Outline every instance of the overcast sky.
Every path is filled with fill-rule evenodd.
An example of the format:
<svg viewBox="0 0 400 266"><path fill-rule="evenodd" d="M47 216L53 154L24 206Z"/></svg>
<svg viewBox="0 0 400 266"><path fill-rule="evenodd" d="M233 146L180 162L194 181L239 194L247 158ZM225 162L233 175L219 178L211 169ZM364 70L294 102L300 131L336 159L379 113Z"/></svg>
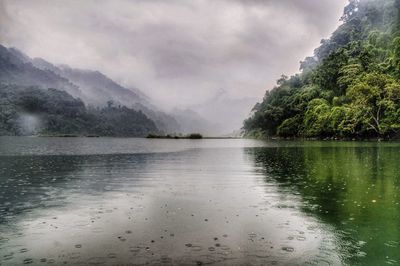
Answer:
<svg viewBox="0 0 400 266"><path fill-rule="evenodd" d="M226 97L235 98L253 97L260 100L266 90L271 88L281 73L292 74L298 71L299 61L311 53L318 45L321 38L327 38L339 24L339 19L347 0L143 0L83 1L79 0L59 1L38 1L0 0L0 41L3 45L16 47L33 57L40 57L57 64L67 63L73 67L96 69L101 71L124 85L137 87L166 107L198 105L213 99L223 89L226 93Z"/></svg>

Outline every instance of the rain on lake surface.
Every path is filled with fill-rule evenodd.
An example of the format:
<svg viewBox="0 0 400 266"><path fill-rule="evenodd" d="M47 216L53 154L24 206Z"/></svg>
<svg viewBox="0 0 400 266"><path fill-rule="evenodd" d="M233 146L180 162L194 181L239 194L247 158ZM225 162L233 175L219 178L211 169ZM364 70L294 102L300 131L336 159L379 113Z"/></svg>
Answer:
<svg viewBox="0 0 400 266"><path fill-rule="evenodd" d="M70 138L0 137L0 265L34 264L111 265L129 264L194 265L214 264L219 265L376 265L400 263L400 143L354 142L288 142L245 140L164 140L102 138Z"/></svg>

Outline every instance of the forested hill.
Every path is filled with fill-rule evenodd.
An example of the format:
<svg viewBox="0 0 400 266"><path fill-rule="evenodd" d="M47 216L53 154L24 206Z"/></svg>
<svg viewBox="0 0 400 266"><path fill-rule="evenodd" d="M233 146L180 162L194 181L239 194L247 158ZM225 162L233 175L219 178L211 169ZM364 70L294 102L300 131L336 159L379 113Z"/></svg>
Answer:
<svg viewBox="0 0 400 266"><path fill-rule="evenodd" d="M315 50L313 56L307 58L300 63L300 73L289 77L283 75L277 82L276 87L266 93L262 102L255 105L251 117L244 121L244 128L247 136L260 137L276 136L287 137L307 137L368 138L378 137L393 138L400 137L400 0L350 0L341 19L343 23L332 35L330 39L320 41L322 45Z"/></svg>
<svg viewBox="0 0 400 266"><path fill-rule="evenodd" d="M6 84L10 84L26 86L36 86L44 88L56 88L67 92L76 98L80 98L87 105L102 108L107 106L107 102L112 101L117 106L121 105L142 112L149 118L154 121L158 129L166 133L178 132L180 129L178 122L170 115L163 112L156 106L151 103L150 99L139 90L135 88L125 88L102 73L97 71L73 68L67 65L55 65L41 58L32 58L15 48L7 48L0 45L0 81Z"/></svg>
<svg viewBox="0 0 400 266"><path fill-rule="evenodd" d="M150 133L160 133L153 121L146 117L141 111L137 111L123 106L115 106L110 103L107 107L97 108L89 108L79 99L74 98L67 92L51 88L46 89L32 86L24 86L0 83L0 135L48 135L52 136L75 135L117 136L128 137L143 137Z"/></svg>
<svg viewBox="0 0 400 266"><path fill-rule="evenodd" d="M138 136L145 136L150 133L161 133L155 122L146 116L141 110L137 110L109 101L102 106L88 107L78 96L85 95L86 87L78 86L50 69L41 69L34 66L29 58L13 48L6 48L0 45L0 135L34 135L38 134L51 135L88 135L133 137ZM132 92L127 96L135 94Z"/></svg>

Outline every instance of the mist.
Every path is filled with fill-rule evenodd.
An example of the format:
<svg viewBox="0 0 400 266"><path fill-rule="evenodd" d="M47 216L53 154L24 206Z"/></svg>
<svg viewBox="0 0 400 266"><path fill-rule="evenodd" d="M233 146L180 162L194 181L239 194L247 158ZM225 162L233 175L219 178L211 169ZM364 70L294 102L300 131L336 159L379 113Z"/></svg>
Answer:
<svg viewBox="0 0 400 266"><path fill-rule="evenodd" d="M39 133L42 128L42 121L39 115L28 113L20 113L18 117L17 122L20 132L21 135L35 135Z"/></svg>
<svg viewBox="0 0 400 266"><path fill-rule="evenodd" d="M228 132L239 128L255 103L261 100L266 90L273 87L277 78L283 73L290 74L297 72L299 61L311 54L322 38L327 38L338 25L346 0L334 1L329 0L239 1L200 1L157 1L123 1L13 1L1 0L0 5L0 43L10 47L16 47L32 57L40 57L56 64L66 64L77 68L99 70L125 87L139 89L161 108L173 112L175 108L193 110L219 128L217 132Z"/></svg>

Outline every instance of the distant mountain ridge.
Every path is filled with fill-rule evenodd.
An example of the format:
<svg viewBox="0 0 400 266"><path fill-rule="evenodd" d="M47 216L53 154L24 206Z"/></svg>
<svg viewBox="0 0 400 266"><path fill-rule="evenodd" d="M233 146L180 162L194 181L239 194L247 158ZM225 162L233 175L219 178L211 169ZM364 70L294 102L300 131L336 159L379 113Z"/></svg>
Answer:
<svg viewBox="0 0 400 266"><path fill-rule="evenodd" d="M96 71L72 68L66 65L55 66L41 58L34 58L31 63L36 67L43 70L49 70L69 80L80 88L82 92L83 101L94 106L101 106L106 105L107 101L113 100L115 103L130 106L138 102L147 102L147 101L131 90L125 88L115 82L100 72Z"/></svg>
<svg viewBox="0 0 400 266"><path fill-rule="evenodd" d="M47 88L57 88L77 97L83 95L78 86L72 83L67 79L58 75L50 70L44 70L37 68L30 62L28 57L17 50L12 48L8 49L0 44L0 82L25 86L35 86Z"/></svg>
<svg viewBox="0 0 400 266"><path fill-rule="evenodd" d="M142 112L154 122L159 130L166 133L174 133L180 131L180 124L171 116L161 111L149 101L148 97L138 89L129 89L122 86L111 79L99 71L87 70L73 68L67 65L63 65L57 66L41 58L36 58L32 59L28 56L15 48L6 48L0 44L0 82L7 84L12 84L24 86L37 86L43 88L54 88L66 91L74 97L82 99L87 105L97 107L105 107L108 103L112 103L117 106L125 106Z"/></svg>

